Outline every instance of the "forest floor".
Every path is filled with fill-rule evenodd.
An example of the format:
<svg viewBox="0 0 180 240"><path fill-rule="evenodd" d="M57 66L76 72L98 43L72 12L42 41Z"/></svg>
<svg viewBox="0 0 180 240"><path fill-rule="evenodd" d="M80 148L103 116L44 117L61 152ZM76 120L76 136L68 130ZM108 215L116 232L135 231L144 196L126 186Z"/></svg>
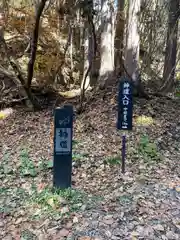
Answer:
<svg viewBox="0 0 180 240"><path fill-rule="evenodd" d="M52 109L34 113L26 112L22 109L17 109L7 118L0 121L0 179L1 183L0 192L0 239L7 240L29 240L33 239L46 240L64 239L95 240L131 240L142 239L146 240L169 239L175 240L180 238L180 109L180 100L171 100L153 97L153 100L135 99L134 108L134 126L133 131L129 133L128 138L126 165L126 171L124 176L121 172L121 133L116 130L116 88L111 92L107 92L103 98L99 97L91 103L83 114L76 116L74 127L73 154L73 188L65 191L52 191L52 146L50 142L50 124L53 120Z"/></svg>

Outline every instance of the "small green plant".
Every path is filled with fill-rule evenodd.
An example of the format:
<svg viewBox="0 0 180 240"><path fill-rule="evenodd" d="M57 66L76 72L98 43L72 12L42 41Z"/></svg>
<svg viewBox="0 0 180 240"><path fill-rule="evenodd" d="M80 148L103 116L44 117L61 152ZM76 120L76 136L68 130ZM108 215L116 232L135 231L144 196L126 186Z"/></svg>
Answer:
<svg viewBox="0 0 180 240"><path fill-rule="evenodd" d="M36 186L33 183L31 190L32 190L31 199L31 203L34 204L34 203L38 206L39 210L35 211L35 213L33 216L33 218L41 217L48 214L49 215L54 218L60 218L64 215L74 211L78 211L82 205L82 203L87 201L86 195L83 193L76 190L69 189L63 190L52 188L45 188L41 191L38 191ZM62 208L65 208L65 212L63 212Z"/></svg>
<svg viewBox="0 0 180 240"><path fill-rule="evenodd" d="M138 148L140 153L143 155L145 161L153 160L157 161L160 160L161 156L160 158L160 153L158 151L157 147L155 143L150 141L148 136L147 135L143 135L140 139L139 144L139 148Z"/></svg>
<svg viewBox="0 0 180 240"><path fill-rule="evenodd" d="M35 240L36 238L36 237L30 230L26 229L27 230L23 230L21 233L21 236L20 240Z"/></svg>
<svg viewBox="0 0 180 240"><path fill-rule="evenodd" d="M0 195L6 193L8 190L9 189L5 187L1 187L0 190Z"/></svg>
<svg viewBox="0 0 180 240"><path fill-rule="evenodd" d="M35 166L32 160L30 159L28 151L25 149L21 151L20 155L20 159L21 163L20 170L21 175L24 176L31 175L29 176L35 177L37 175L37 171Z"/></svg>
<svg viewBox="0 0 180 240"><path fill-rule="evenodd" d="M41 158L38 163L38 171L44 171L52 168L53 166L53 161L48 161L47 159Z"/></svg>
<svg viewBox="0 0 180 240"><path fill-rule="evenodd" d="M9 161L10 153L4 153L3 159L2 160L0 164L0 176L3 175L1 176L5 175L14 173L13 172L13 170L12 166L9 165Z"/></svg>
<svg viewBox="0 0 180 240"><path fill-rule="evenodd" d="M81 161L86 157L89 155L85 154L73 153L72 157L73 161L77 161L77 162Z"/></svg>
<svg viewBox="0 0 180 240"><path fill-rule="evenodd" d="M107 158L107 160L106 158L104 162L105 164L114 165L119 165L121 163L121 159L120 156L117 155L117 156Z"/></svg>
<svg viewBox="0 0 180 240"><path fill-rule="evenodd" d="M47 205L47 204L49 205L48 201L49 199L53 199L53 202L58 204L60 199L61 198L62 198L67 202L74 204L74 203L78 203L84 199L84 194L76 190L68 189L63 190L52 188L52 189L47 187L43 189L43 190L39 192L37 191L37 187L33 184L31 189L32 189L33 194L32 195L32 200L39 204Z"/></svg>
<svg viewBox="0 0 180 240"><path fill-rule="evenodd" d="M10 207L4 206L0 206L0 213L7 214L11 214L12 213L12 209Z"/></svg>
<svg viewBox="0 0 180 240"><path fill-rule="evenodd" d="M28 193L25 189L17 187L2 187L4 188L0 188L1 201L0 212L7 213L11 212L10 213L12 214L18 207L18 209L22 207L22 206L25 207L27 202L28 202L29 198L29 194Z"/></svg>
<svg viewBox="0 0 180 240"><path fill-rule="evenodd" d="M72 145L73 147L79 144L79 141L74 139L72 141Z"/></svg>
<svg viewBox="0 0 180 240"><path fill-rule="evenodd" d="M82 203L85 201L86 201L86 194L80 191L69 188L64 190L60 189L53 188L52 191L54 195L62 198L69 204L72 206L75 204Z"/></svg>
<svg viewBox="0 0 180 240"><path fill-rule="evenodd" d="M180 97L180 72L177 74L178 76L177 75L178 83L175 90L175 95L176 97Z"/></svg>
<svg viewBox="0 0 180 240"><path fill-rule="evenodd" d="M123 205L127 205L132 203L132 196L127 195L123 195L123 196L118 197L119 202Z"/></svg>
<svg viewBox="0 0 180 240"><path fill-rule="evenodd" d="M75 151L72 155L72 158L74 166L79 167L84 161L85 163L85 161L89 155L86 153L75 153Z"/></svg>

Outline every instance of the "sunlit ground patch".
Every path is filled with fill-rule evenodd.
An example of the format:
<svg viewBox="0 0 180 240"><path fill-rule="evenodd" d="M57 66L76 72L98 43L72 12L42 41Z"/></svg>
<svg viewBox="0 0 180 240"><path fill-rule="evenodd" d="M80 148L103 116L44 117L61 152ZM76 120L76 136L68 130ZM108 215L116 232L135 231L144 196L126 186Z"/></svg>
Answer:
<svg viewBox="0 0 180 240"><path fill-rule="evenodd" d="M141 115L143 116L139 116L135 118L135 122L137 125L144 126L149 126L155 123L154 122L154 121L152 117L147 117L149 116Z"/></svg>
<svg viewBox="0 0 180 240"><path fill-rule="evenodd" d="M3 120L9 116L13 113L13 109L11 108L6 108L0 111L0 120Z"/></svg>

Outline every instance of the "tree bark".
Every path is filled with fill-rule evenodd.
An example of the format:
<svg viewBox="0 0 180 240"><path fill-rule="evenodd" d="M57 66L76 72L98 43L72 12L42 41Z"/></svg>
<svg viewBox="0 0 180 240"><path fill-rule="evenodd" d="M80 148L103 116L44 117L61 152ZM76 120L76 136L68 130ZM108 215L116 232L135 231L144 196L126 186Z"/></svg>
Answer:
<svg viewBox="0 0 180 240"><path fill-rule="evenodd" d="M91 30L90 32L89 26L85 26L84 33L84 65L83 78L81 83L81 87L82 91L85 91L88 87L90 83L90 70L87 74L87 71L90 65L90 58L89 54L90 42L91 39L90 38Z"/></svg>
<svg viewBox="0 0 180 240"><path fill-rule="evenodd" d="M140 0L129 0L128 16L127 25L126 41L125 58L125 67L129 76L131 77L134 82L135 85L137 85L140 83L137 81L141 80L139 78L139 56L140 42L140 38L138 30L138 14L140 10Z"/></svg>
<svg viewBox="0 0 180 240"><path fill-rule="evenodd" d="M122 72L123 58L122 60L123 55L124 41L124 33L125 21L124 10L125 4L125 0L118 0L117 12L116 19L116 25L115 42L115 62L116 74L120 74Z"/></svg>
<svg viewBox="0 0 180 240"><path fill-rule="evenodd" d="M139 68L139 59L140 45L140 41L139 28L138 30L139 24L139 17L140 10L141 0L129 0L127 24L126 33L126 41L125 58L124 65L125 71L125 75L127 75L133 82L135 88L136 94L137 95L141 97L143 97L147 99L149 98L147 94L145 93L144 88L141 82L141 80Z"/></svg>
<svg viewBox="0 0 180 240"><path fill-rule="evenodd" d="M166 49L165 56L164 69L163 74L164 84L161 89L162 92L166 93L172 90L173 90L174 85L175 81L174 82L175 74L176 62L177 46L177 42L178 24L178 20L180 16L180 1L178 0L170 0L169 5L168 27L167 32L167 36Z"/></svg>
<svg viewBox="0 0 180 240"><path fill-rule="evenodd" d="M87 19L85 23L84 36L84 66L83 79L81 83L81 88L80 107L81 111L83 107L83 103L85 92L90 86L91 85L93 66L93 62L95 61L96 51L97 49L96 44L96 40L95 27L93 21L93 2L92 0L89 4L89 8L87 14Z"/></svg>
<svg viewBox="0 0 180 240"><path fill-rule="evenodd" d="M102 0L101 3L101 30L102 28L101 37L101 47L100 51L101 55L100 65L99 76L98 83L99 81L100 88L104 88L107 80L109 78L111 78L114 72L114 20L115 16L114 11L114 2L109 0Z"/></svg>
<svg viewBox="0 0 180 240"><path fill-rule="evenodd" d="M47 0L41 0L41 1L38 6L38 8L36 14L36 18L34 30L33 29L32 42L31 48L30 59L28 65L28 70L27 83L27 87L30 88L33 76L34 69L34 65L36 57L37 47L39 31L39 26L40 18L42 14L44 8Z"/></svg>

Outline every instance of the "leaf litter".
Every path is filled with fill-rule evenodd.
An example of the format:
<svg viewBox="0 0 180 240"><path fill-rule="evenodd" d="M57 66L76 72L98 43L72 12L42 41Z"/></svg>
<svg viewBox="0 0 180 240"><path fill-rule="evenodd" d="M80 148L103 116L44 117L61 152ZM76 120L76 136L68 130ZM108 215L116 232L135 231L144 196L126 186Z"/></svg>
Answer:
<svg viewBox="0 0 180 240"><path fill-rule="evenodd" d="M88 106L86 112L76 118L74 126L73 157L73 189L65 191L52 190L52 147L50 143L50 124L53 120L51 109L40 112L30 113L19 110L14 112L0 123L1 132L0 147L0 176L1 180L0 197L0 233L1 239L79 239L83 240L118 239L179 239L180 233L180 167L179 163L180 155L180 129L178 109L180 109L180 102L174 102L166 99L160 100L155 98L146 102L140 99L135 99L134 120L134 127L132 132L128 134L128 144L125 175L121 175L121 134L116 129L116 104L111 100L115 93L115 88L113 93L102 98L98 96L97 100Z"/></svg>

